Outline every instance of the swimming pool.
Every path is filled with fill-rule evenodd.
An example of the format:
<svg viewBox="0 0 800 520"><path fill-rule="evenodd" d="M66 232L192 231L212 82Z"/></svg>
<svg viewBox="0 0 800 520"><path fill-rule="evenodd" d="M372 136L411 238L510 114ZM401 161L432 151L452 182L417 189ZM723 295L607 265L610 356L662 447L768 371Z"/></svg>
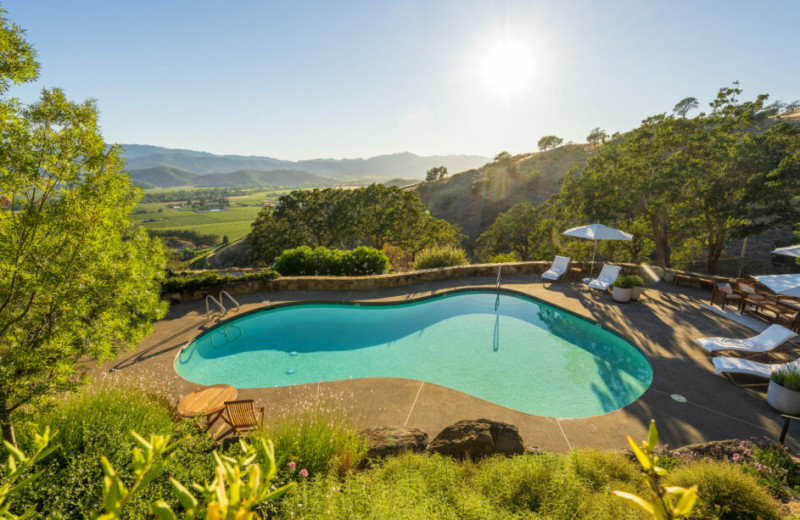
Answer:
<svg viewBox="0 0 800 520"><path fill-rule="evenodd" d="M510 408L535 415L566 418L586 417L611 412L636 400L651 385L652 369L644 354L620 337L571 314L538 301L511 292L464 291L413 302L392 305L300 304L259 311L227 322L197 337L176 357L175 370L187 380L206 385L225 383L241 388L284 386L354 378L406 378L438 384Z"/></svg>

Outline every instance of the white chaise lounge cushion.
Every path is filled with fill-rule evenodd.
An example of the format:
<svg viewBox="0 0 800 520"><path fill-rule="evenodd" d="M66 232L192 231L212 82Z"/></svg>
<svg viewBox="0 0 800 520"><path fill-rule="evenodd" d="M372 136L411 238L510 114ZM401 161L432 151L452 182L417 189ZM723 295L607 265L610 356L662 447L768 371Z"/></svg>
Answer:
<svg viewBox="0 0 800 520"><path fill-rule="evenodd" d="M702 338L694 340L709 352L713 352L721 350L729 350L743 352L760 353L767 352L779 347L789 340L798 336L795 332L781 325L773 324L757 335L746 339L738 339L722 337L712 337Z"/></svg>
<svg viewBox="0 0 800 520"><path fill-rule="evenodd" d="M554 281L559 279L567 270L570 258L556 255L553 263L549 270L545 271L542 275L542 279L552 280Z"/></svg>
<svg viewBox="0 0 800 520"><path fill-rule="evenodd" d="M600 290L606 290L615 282L619 275L622 266L617 266L605 264L597 278L592 280L588 283L588 287Z"/></svg>
<svg viewBox="0 0 800 520"><path fill-rule="evenodd" d="M741 358L720 356L712 359L716 373L728 373L745 374L764 378L768 379L773 371L783 368L795 367L800 368L800 359L785 363L771 364L763 363Z"/></svg>

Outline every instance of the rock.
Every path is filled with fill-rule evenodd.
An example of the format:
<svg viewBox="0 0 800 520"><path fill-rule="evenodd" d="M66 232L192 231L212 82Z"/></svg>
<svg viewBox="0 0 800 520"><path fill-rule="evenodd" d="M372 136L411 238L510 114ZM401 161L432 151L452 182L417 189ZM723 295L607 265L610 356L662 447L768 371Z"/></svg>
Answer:
<svg viewBox="0 0 800 520"><path fill-rule="evenodd" d="M744 451L752 448L752 444L748 441L743 441L735 439L715 441L689 445L678 448L672 451L673 454L683 457L696 458L708 458L716 460L730 460L736 452L742 455Z"/></svg>
<svg viewBox="0 0 800 520"><path fill-rule="evenodd" d="M525 452L525 446L516 426L486 419L460 421L445 428L428 446L428 451L461 458L466 457L481 457L495 453L510 454L521 454Z"/></svg>
<svg viewBox="0 0 800 520"><path fill-rule="evenodd" d="M428 434L419 428L391 427L383 427L381 428L370 428L362 431L358 434L367 440L368 446L367 459L396 455L404 451L424 451L428 440Z"/></svg>

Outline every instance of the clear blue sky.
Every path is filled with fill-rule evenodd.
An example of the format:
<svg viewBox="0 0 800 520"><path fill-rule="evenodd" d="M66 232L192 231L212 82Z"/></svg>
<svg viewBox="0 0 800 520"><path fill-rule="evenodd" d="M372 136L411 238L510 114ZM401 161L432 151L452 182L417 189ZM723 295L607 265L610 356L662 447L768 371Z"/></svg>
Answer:
<svg viewBox="0 0 800 520"><path fill-rule="evenodd" d="M527 1L365 1L361 2L236 0L229 2L197 0L0 0L10 19L27 30L27 39L37 48L42 71L37 84L11 89L11 94L31 103L42 87L62 87L72 100L97 99L105 140L207 151L222 154L262 155L285 159L365 157L408 150L421 155L471 153L493 156L504 149L512 153L535 151L537 139L550 133L580 143L594 126L612 132L629 130L649 115L670 111L677 101L694 95L705 109L719 88L739 79L746 100L767 92L772 100L793 101L800 98L800 40L796 33L800 2L639 0Z"/></svg>

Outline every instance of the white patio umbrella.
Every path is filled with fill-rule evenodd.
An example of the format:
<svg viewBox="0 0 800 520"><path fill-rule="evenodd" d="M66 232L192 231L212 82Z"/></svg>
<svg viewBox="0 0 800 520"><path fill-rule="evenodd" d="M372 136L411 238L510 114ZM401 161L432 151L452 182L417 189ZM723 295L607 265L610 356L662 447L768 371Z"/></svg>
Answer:
<svg viewBox="0 0 800 520"><path fill-rule="evenodd" d="M795 273L793 274L771 275L754 276L755 278L775 292L775 293L790 296L800 297L800 273Z"/></svg>
<svg viewBox="0 0 800 520"><path fill-rule="evenodd" d="M632 235L614 228L597 223L593 224L572 228L562 233L563 235L593 240L594 244L591 273L593 272L595 261L597 245L597 240L613 240L632 241L633 237Z"/></svg>
<svg viewBox="0 0 800 520"><path fill-rule="evenodd" d="M800 257L800 245L796 245L787 247L777 248L770 253L781 255L795 257Z"/></svg>

